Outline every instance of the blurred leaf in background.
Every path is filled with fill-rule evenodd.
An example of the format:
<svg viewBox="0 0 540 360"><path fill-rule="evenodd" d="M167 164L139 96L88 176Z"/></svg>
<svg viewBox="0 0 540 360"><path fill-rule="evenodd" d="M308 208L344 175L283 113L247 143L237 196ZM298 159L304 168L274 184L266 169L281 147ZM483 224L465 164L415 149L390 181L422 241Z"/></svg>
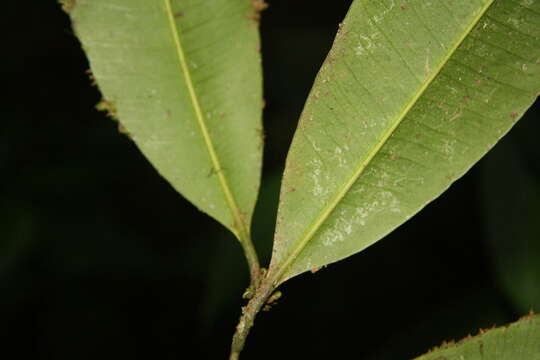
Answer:
<svg viewBox="0 0 540 360"><path fill-rule="evenodd" d="M540 124L532 116L527 119L528 123L527 127L518 126L508 138L501 142L487 157L482 168L481 194L486 228L486 242L499 283L515 306L518 313L525 313L531 310L540 312L540 162L540 150L537 137L540 132Z"/></svg>

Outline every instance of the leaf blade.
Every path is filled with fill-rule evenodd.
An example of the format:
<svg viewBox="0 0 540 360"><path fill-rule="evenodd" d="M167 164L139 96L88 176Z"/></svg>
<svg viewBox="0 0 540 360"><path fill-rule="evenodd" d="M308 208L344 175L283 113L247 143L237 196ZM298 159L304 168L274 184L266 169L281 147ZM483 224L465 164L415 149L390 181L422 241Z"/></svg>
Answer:
<svg viewBox="0 0 540 360"><path fill-rule="evenodd" d="M470 118L481 123L472 113L483 107L481 101L497 100L498 87L489 95L469 83L456 91L452 76L462 80L465 65L461 67L453 63L467 62L467 53L479 33L486 39L492 35L492 17L520 7L504 1L459 2L451 14L445 5L413 1L399 5L391 0L372 2L355 0L336 38L334 45L317 78L303 113L288 156L281 197L273 256L270 272L278 283L291 277L352 255L375 242L406 220L449 186L451 182L465 172L510 127L501 114L510 115L513 124L520 115L507 109L497 108L498 122L481 141L469 145L473 128L461 119ZM537 51L527 57L532 74L521 94L506 101L521 113L535 99L538 74ZM423 108L437 109L444 107L446 123L429 118ZM407 39L411 29L404 25L410 23L425 30L415 39ZM485 72L489 75L500 66L468 72L466 78ZM539 44L538 30L531 27L528 41ZM501 86L498 82L509 77L492 75L492 87ZM421 152L435 150L441 153L439 157L422 156ZM429 163L435 159L450 164L438 168ZM416 141L422 134L419 130L430 133L432 139ZM457 95L444 95L443 86L453 89ZM433 29L436 24L446 30L436 34ZM401 80L393 87L392 75ZM432 94L438 95L442 101L433 101ZM407 196L408 191L415 191L416 197ZM493 56L496 52L490 48L487 55ZM483 63L474 61L472 65L487 66ZM428 196L422 188L429 186ZM452 128L452 122L462 124ZM372 194L365 194L368 186ZM515 30L514 38L521 36Z"/></svg>
<svg viewBox="0 0 540 360"><path fill-rule="evenodd" d="M249 226L258 191L262 155L261 132L262 85L257 27L249 17L253 10L248 0L202 2L194 0L180 1L176 0L144 1L118 0L100 1L78 1L70 13L76 32L88 55L93 73L105 98L114 103L118 117L142 152L173 187L199 208L226 226L240 239L249 238Z"/></svg>
<svg viewBox="0 0 540 360"><path fill-rule="evenodd" d="M540 317L531 315L523 318L516 322L506 327L497 328L482 332L478 335L473 337L469 337L455 344L445 345L438 349L436 349L425 355L415 358L418 360L432 360L443 359L452 360L469 359L473 360L478 359L511 360L540 359L540 342L537 341L540 336Z"/></svg>
<svg viewBox="0 0 540 360"><path fill-rule="evenodd" d="M170 27L175 41L176 47L182 70L185 75L185 79L190 97L193 103L198 123L214 169L216 169L216 175L218 176L219 182L224 194L229 207L233 215L235 223L243 226L239 209L232 194L227 180L221 171L222 167L214 148L213 142L210 137L208 129L197 97L192 79L180 38L179 34L179 30L174 19L174 13L172 7L171 0L164 0L166 8ZM243 229L241 231L245 232L247 230ZM240 237L238 233L236 235Z"/></svg>

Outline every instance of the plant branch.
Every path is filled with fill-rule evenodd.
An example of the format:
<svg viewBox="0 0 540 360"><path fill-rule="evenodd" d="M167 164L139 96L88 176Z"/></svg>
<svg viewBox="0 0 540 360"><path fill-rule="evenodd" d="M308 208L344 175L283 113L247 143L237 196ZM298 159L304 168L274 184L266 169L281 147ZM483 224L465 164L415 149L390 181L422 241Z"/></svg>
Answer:
<svg viewBox="0 0 540 360"><path fill-rule="evenodd" d="M250 275L250 286L253 291L258 288L259 284L261 280L261 270L259 261L258 256L250 237L245 231L245 236L240 237L240 243L244 251L245 256L249 267Z"/></svg>
<svg viewBox="0 0 540 360"><path fill-rule="evenodd" d="M260 282L260 286L255 291L254 295L245 307L242 308L242 315L238 324L232 341L231 352L229 360L238 360L241 352L244 347L246 339L254 323L255 317L265 304L267 300L276 288L272 279L266 277Z"/></svg>

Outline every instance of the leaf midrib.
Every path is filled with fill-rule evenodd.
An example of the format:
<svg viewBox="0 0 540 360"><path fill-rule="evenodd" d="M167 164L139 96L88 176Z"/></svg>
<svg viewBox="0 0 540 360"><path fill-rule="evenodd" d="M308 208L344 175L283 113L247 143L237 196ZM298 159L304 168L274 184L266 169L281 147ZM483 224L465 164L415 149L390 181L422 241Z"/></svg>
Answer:
<svg viewBox="0 0 540 360"><path fill-rule="evenodd" d="M241 242L245 241L249 241L246 227L237 204L224 174L216 151L208 130L193 82L180 37L180 29L177 27L174 14L170 0L164 0L166 13L174 41L177 55L181 71L184 75L185 82L201 133L212 163L216 173L227 204L233 216L234 221L231 230Z"/></svg>
<svg viewBox="0 0 540 360"><path fill-rule="evenodd" d="M477 16L466 29L463 33L462 37L451 47L446 56L437 68L425 82L400 113L396 120L384 133L380 140L374 145L372 149L354 172L352 177L348 180L334 198L323 210L304 234L302 239L278 269L273 281L276 286L287 279L283 278L286 272L317 232L345 196L390 137L402 122L443 69L459 47L466 39L488 10L494 4L495 0L490 0L484 6Z"/></svg>

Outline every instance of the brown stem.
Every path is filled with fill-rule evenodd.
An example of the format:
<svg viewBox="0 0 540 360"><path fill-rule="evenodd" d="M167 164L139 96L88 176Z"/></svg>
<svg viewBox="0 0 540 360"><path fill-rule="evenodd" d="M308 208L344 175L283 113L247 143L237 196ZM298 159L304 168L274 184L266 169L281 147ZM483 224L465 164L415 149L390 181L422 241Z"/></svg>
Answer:
<svg viewBox="0 0 540 360"><path fill-rule="evenodd" d="M258 313L265 304L268 298L276 288L270 278L265 277L259 287L257 288L253 297L246 306L242 308L242 315L238 324L232 341L231 352L229 360L238 360L241 352L244 347L246 339L254 323L255 318Z"/></svg>

